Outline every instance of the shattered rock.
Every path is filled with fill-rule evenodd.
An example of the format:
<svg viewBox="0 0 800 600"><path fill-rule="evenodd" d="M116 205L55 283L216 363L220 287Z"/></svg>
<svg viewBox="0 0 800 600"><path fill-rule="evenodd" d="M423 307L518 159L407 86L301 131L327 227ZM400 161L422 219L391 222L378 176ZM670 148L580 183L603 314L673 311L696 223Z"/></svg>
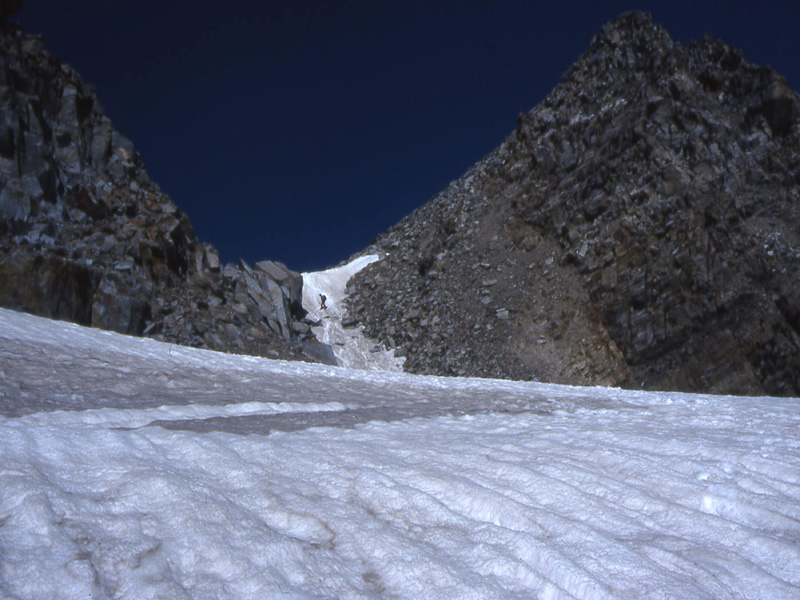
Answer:
<svg viewBox="0 0 800 600"><path fill-rule="evenodd" d="M162 340L210 349L292 359L329 361L324 349L311 344L313 337L302 310L302 276L279 263L264 260L253 269L243 264L221 266L217 250L197 240L188 217L150 180L132 143L114 129L93 92L72 69L44 50L40 39L23 36L15 26L5 26L0 33L0 300L1 306L134 335L146 335Z"/></svg>
<svg viewBox="0 0 800 600"><path fill-rule="evenodd" d="M633 11L606 25L543 103L518 118L515 130L499 147L425 205L387 231L362 253L386 256L354 277L348 286L348 311L363 324L365 334L407 355L405 369L417 373L528 379L577 384L727 393L800 395L800 338L797 291L800 287L800 100L776 71L748 63L740 52L710 37L698 42L676 43L646 14Z"/></svg>

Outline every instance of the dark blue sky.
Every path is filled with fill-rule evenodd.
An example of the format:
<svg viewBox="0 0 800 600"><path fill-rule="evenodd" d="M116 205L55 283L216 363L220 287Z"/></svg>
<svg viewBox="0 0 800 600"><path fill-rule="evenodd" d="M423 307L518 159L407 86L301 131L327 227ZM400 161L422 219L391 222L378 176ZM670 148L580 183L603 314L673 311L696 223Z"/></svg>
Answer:
<svg viewBox="0 0 800 600"><path fill-rule="evenodd" d="M210 1L30 0L15 18L27 33L43 33L46 46L93 84L115 127L135 143L151 176L190 217L200 238L217 246L224 261L277 259L298 270L320 269L343 260L436 193L500 143L513 128L518 114L541 101L605 23L630 8L647 10L679 41L699 39L706 31L743 50L747 60L776 67L796 90L800 87L800 8L799 0L537 1L386 2Z"/></svg>

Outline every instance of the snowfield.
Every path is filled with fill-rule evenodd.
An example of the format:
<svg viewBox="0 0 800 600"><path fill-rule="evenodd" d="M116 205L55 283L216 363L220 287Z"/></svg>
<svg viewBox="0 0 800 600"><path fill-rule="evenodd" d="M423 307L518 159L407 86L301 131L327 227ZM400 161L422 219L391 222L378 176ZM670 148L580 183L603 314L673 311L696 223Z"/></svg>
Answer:
<svg viewBox="0 0 800 600"><path fill-rule="evenodd" d="M351 599L372 598L445 599L798 599L800 595L800 400L704 396L470 379L446 379L256 359L173 346L0 310L0 597L4 599Z"/></svg>

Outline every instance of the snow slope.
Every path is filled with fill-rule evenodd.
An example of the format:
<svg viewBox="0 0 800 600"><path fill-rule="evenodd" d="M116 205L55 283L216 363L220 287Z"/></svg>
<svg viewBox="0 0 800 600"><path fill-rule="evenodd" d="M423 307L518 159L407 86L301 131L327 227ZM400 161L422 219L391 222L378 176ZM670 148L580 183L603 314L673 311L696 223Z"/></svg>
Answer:
<svg viewBox="0 0 800 600"><path fill-rule="evenodd" d="M343 324L346 314L344 303L347 283L351 277L370 264L380 259L376 254L356 258L346 265L318 272L303 273L303 306L313 320L320 322L320 326L311 328L318 340L331 346L340 365L351 368L402 372L403 358L395 357L392 350L386 350L367 339L357 327L344 328ZM325 306L321 302L323 294L325 298Z"/></svg>
<svg viewBox="0 0 800 600"><path fill-rule="evenodd" d="M442 379L232 356L126 337L0 309L0 598L250 599L273 598L573 598L800 599L800 401L794 399L716 397L468 379Z"/></svg>

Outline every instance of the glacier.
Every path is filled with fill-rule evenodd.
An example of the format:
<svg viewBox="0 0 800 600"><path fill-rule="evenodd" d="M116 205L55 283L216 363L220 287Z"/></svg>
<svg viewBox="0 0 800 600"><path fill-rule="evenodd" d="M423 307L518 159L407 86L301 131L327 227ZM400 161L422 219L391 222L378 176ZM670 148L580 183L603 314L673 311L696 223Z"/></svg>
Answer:
<svg viewBox="0 0 800 600"><path fill-rule="evenodd" d="M0 309L0 599L259 599L263 598L598 599L798 599L800 588L800 400L631 391L494 380L424 377L389 371L324 366L222 354L114 334Z"/></svg>

